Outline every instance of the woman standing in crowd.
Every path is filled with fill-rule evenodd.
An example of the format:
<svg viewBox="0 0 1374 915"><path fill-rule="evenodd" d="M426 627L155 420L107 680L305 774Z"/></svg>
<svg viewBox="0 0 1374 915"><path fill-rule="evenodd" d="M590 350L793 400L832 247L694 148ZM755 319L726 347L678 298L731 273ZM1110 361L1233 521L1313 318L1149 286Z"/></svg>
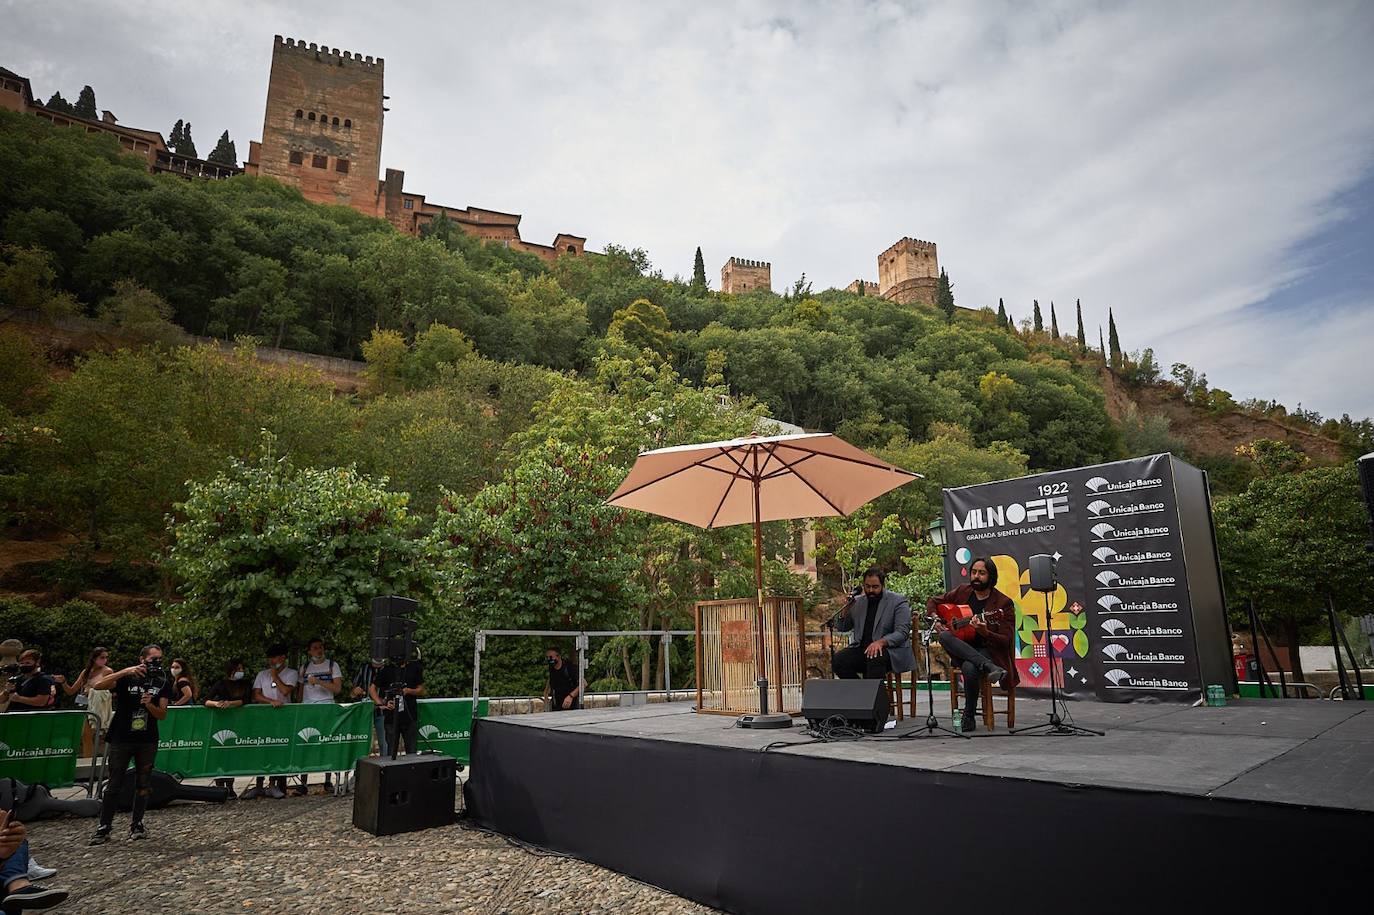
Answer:
<svg viewBox="0 0 1374 915"><path fill-rule="evenodd" d="M173 688L171 692L171 706L187 706L193 704L198 698L198 685L188 663L183 658L173 658L170 669L173 680Z"/></svg>

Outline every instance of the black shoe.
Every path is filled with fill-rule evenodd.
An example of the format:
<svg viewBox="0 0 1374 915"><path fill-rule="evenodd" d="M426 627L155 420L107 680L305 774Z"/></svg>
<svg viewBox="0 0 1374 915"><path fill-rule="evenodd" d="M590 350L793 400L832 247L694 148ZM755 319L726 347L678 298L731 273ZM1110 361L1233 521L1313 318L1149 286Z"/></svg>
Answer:
<svg viewBox="0 0 1374 915"><path fill-rule="evenodd" d="M131 824L130 829L130 838L133 840L142 840L147 838L147 830L142 822Z"/></svg>
<svg viewBox="0 0 1374 915"><path fill-rule="evenodd" d="M965 714L962 716L961 729L963 733L971 733L976 731L976 715Z"/></svg>
<svg viewBox="0 0 1374 915"><path fill-rule="evenodd" d="M51 908L67 900L69 893L65 891L31 884L5 896L0 906L7 915L26 911Z"/></svg>
<svg viewBox="0 0 1374 915"><path fill-rule="evenodd" d="M985 674L990 684L996 687L1006 674L1005 670L999 667L994 664L990 664L986 670Z"/></svg>
<svg viewBox="0 0 1374 915"><path fill-rule="evenodd" d="M89 846L97 846L105 844L109 841L112 829L111 826L102 825L97 828L95 834L89 842Z"/></svg>

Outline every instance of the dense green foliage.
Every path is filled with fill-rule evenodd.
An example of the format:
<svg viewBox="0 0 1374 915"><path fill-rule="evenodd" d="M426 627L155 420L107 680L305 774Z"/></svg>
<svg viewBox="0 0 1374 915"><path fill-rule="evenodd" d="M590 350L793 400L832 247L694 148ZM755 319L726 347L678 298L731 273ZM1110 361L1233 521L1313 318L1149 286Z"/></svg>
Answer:
<svg viewBox="0 0 1374 915"><path fill-rule="evenodd" d="M997 309L954 308L952 284L940 276L940 309L833 290L814 292L804 276L781 295L710 292L699 251L690 282L665 279L641 251L607 245L604 255L560 258L554 263L468 236L442 216L427 226L422 238L348 209L308 204L295 190L247 176L214 183L151 175L110 140L0 111L0 296L6 304L50 320L80 314L100 321L123 347L57 362L22 334L0 330L0 524L33 535L73 535L60 590L79 592L95 557L159 592L164 637L195 645L216 667L228 651L252 656L273 635L297 642L318 631L344 655L360 656L365 598L385 589L424 595L423 642L437 692L462 693L471 674L472 636L479 628L689 628L692 601L753 593L752 550L746 528L705 532L601 504L640 451L765 429L764 416L833 432L927 478L886 496L855 517L818 526L823 580L833 585L878 561L918 595L937 586L938 562L923 536L940 509L940 489L1177 447L1166 422L1129 414L1119 427L1108 418L1099 376L1106 355L1084 344L1080 305L1077 338L1058 339L1057 312L1047 334L1037 301L1018 332L1000 300ZM343 396L312 368L268 366L245 340L233 352L187 343L185 333L258 341L366 363L365 390ZM643 688L663 682L663 650L647 638L595 643L591 679ZM1274 513L1259 506L1287 496L1244 455L1208 467L1239 496L1226 508L1237 532L1258 531ZM1219 412L1238 406L1195 374L1162 381L1152 353L1121 354L1109 315L1116 376L1130 386L1178 384L1189 403ZM538 645L493 642L484 656L484 682L491 693L539 691ZM771 558L765 574L773 592L821 596ZM791 556L798 530L783 523L764 526L769 556ZM33 614L0 618L25 640L50 639ZM73 622L82 642L142 623ZM1351 448L1373 437L1368 421L1338 425ZM1288 593L1258 581L1250 589L1275 607ZM689 641L673 643L673 665L691 665ZM1240 558L1252 548L1238 533L1224 548Z"/></svg>

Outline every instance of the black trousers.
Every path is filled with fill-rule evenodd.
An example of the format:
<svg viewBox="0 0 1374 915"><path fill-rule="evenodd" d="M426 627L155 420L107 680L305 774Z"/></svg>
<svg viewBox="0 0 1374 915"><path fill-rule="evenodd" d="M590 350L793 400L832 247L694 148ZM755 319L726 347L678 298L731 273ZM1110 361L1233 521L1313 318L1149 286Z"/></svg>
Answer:
<svg viewBox="0 0 1374 915"><path fill-rule="evenodd" d="M965 695L964 712L965 716L971 717L975 714L985 670L994 664L989 657L971 644L960 639L949 631L938 633L938 640L952 659L960 664Z"/></svg>
<svg viewBox="0 0 1374 915"><path fill-rule="evenodd" d="M837 678L846 679L882 679L891 669L889 653L885 650L873 658L867 658L862 647L854 644L835 653L832 664L832 671Z"/></svg>
<svg viewBox="0 0 1374 915"><path fill-rule="evenodd" d="M108 768L108 777L103 796L100 813L100 826L111 827L118 803L118 797L124 784L130 773L129 762L134 762L135 792L133 802L131 824L141 824L147 806L157 746L157 741L142 742L113 742L109 745Z"/></svg>
<svg viewBox="0 0 1374 915"><path fill-rule="evenodd" d="M418 718L403 714L398 716L394 713L385 713L385 726L388 742L388 748L398 755L402 752L412 754L419 752L418 741ZM396 742L391 745L393 734Z"/></svg>

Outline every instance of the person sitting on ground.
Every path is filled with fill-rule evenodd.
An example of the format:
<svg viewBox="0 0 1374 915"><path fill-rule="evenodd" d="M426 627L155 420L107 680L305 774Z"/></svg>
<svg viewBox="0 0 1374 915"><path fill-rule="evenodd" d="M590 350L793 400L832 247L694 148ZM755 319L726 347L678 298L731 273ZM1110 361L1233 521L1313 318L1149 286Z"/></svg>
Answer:
<svg viewBox="0 0 1374 915"><path fill-rule="evenodd" d="M268 646L266 651L268 666L257 674L253 684L253 698L256 703L268 704L276 708L292 703L299 680L297 671L288 667L286 661L287 650L285 645L279 643ZM263 778L259 775L255 786L245 791L242 797L248 799L265 796L276 799L285 798L285 776L273 776L267 789L263 790Z"/></svg>
<svg viewBox="0 0 1374 915"><path fill-rule="evenodd" d="M198 684L186 661L179 658L173 658L170 669L173 682L170 706L188 706L194 704L198 696Z"/></svg>
<svg viewBox="0 0 1374 915"><path fill-rule="evenodd" d="M11 819L11 811L0 811L0 822L5 823L0 829L0 892L4 892L0 908L6 914L51 908L65 901L69 895L67 891L49 887L41 887L31 882L28 875L31 867L26 827L21 823Z"/></svg>
<svg viewBox="0 0 1374 915"><path fill-rule="evenodd" d="M18 660L21 679L17 685L10 687L7 682L0 690L0 702L9 699L9 713L42 711L56 709L58 686L54 680L43 673L41 650L30 647L21 653Z"/></svg>

